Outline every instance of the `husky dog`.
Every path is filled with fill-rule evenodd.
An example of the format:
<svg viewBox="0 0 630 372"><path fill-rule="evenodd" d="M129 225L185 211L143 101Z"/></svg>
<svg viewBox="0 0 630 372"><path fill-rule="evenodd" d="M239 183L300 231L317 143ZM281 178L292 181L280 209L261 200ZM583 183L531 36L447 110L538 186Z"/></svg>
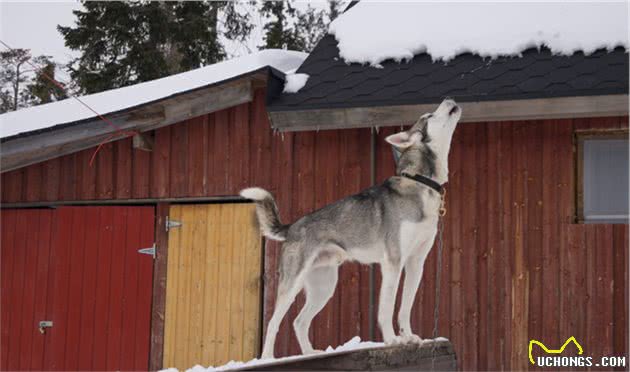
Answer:
<svg viewBox="0 0 630 372"><path fill-rule="evenodd" d="M257 215L262 233L267 238L283 242L279 265L279 282L274 313L269 323L261 358L273 358L275 338L281 321L298 293L304 288L307 301L293 324L303 354L315 353L307 334L311 321L333 295L338 277L338 266L345 261L353 260L365 264L380 263L382 275L378 313L378 323L386 344L417 342L422 340L411 331L410 313L422 275L424 262L433 244L437 228L442 195L428 184L433 180L437 188L448 181L448 155L452 136L461 115L461 109L453 100L445 99L434 112L422 115L409 130L388 136L386 140L400 155L395 176L386 180L383 184L369 188L355 195L347 197L305 216L288 225L282 224L273 195L260 188L248 188L241 191L240 196L255 201ZM398 315L399 335L394 334L392 321L395 299L401 274L404 268L405 276L401 307ZM420 176L430 180L424 182L415 180Z"/></svg>

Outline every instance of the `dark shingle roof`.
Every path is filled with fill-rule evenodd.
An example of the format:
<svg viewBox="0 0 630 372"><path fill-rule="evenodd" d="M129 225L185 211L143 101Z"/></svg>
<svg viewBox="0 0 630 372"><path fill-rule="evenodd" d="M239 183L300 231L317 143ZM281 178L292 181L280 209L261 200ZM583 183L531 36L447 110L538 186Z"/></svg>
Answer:
<svg viewBox="0 0 630 372"><path fill-rule="evenodd" d="M296 72L311 75L306 84L298 93L279 95L273 98L268 111L282 111L330 108L365 107L412 104L435 103L448 96L463 102L540 98L628 94L628 53L621 47L613 51L599 50L589 56L579 52L569 56L552 55L548 49L530 49L523 52L521 56L500 57L493 60L468 53L460 55L447 63L433 62L428 54L416 55L410 62L385 61L380 68L357 64L347 64L340 56L334 36L326 35Z"/></svg>

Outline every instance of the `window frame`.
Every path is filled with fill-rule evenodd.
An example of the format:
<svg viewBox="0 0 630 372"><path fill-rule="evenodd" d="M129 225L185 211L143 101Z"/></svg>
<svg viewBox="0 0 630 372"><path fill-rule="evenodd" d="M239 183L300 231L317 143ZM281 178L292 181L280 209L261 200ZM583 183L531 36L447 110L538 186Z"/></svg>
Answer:
<svg viewBox="0 0 630 372"><path fill-rule="evenodd" d="M575 208L574 222L578 224L621 224L617 222L598 222L586 221L584 217L584 180L583 175L584 171L583 167L584 161L584 141L592 139L606 140L607 139L624 139L630 141L629 136L630 133L629 128L616 128L612 129L589 129L575 130L574 137L575 170L574 175L576 187L574 204ZM627 224L628 222L622 223Z"/></svg>

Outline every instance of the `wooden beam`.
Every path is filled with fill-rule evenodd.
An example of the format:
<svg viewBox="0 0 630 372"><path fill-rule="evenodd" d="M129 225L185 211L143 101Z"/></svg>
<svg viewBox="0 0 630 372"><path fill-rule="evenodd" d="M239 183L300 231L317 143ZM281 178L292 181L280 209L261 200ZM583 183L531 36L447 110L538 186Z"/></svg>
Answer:
<svg viewBox="0 0 630 372"><path fill-rule="evenodd" d="M603 96L569 97L477 102L465 102L461 103L463 114L461 122L480 122L518 120L534 120L587 117L599 117L628 115L628 95L609 95ZM434 111L438 104L418 104L416 105L407 105L326 109L287 111L271 111L269 114L273 128L282 131L296 131L389 126L409 125L415 122L421 114Z"/></svg>
<svg viewBox="0 0 630 372"><path fill-rule="evenodd" d="M123 131L145 132L186 120L195 117L252 101L253 93L252 85L249 77L219 85L201 89L181 94L136 108L117 113L107 115L108 119ZM120 133L114 127L96 118L38 134L13 139L2 143L0 150L0 170L5 172L43 161L52 158L94 147L103 142L110 142L126 137L128 133Z"/></svg>
<svg viewBox="0 0 630 372"><path fill-rule="evenodd" d="M156 220L155 243L156 254L154 264L152 304L150 348L149 371L156 371L162 369L164 340L165 309L168 251L168 234L165 228L166 219L169 213L170 203L158 203L156 210Z"/></svg>
<svg viewBox="0 0 630 372"><path fill-rule="evenodd" d="M154 142L153 139L153 135L152 135L148 133L144 133L144 134L139 133L135 135L134 134L132 141L133 148L145 151L150 152L153 150L153 146Z"/></svg>

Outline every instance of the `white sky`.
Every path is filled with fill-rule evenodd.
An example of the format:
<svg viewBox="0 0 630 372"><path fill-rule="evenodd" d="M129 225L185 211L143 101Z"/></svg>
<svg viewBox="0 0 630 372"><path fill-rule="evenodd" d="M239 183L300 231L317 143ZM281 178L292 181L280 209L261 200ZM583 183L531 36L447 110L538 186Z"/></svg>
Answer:
<svg viewBox="0 0 630 372"><path fill-rule="evenodd" d="M69 26L74 24L75 18L72 11L81 7L80 2L71 0L61 1L14 1L0 0L0 39L14 48L20 48L31 49L32 55L51 55L56 62L65 64L79 55L64 46L63 36L56 30L57 25ZM258 14L252 14L253 22L257 26L252 32L246 46L233 43L225 42L226 51L229 57L244 55L257 50L257 46L262 44L264 19ZM307 1L299 1L294 4L297 8L302 9L306 7L308 2L312 7L323 8L328 6L326 0ZM68 81L68 74L58 70L58 77L63 81ZM4 49L1 45L0 49Z"/></svg>
<svg viewBox="0 0 630 372"><path fill-rule="evenodd" d="M20 48L31 49L32 55L51 55L56 62L66 63L77 55L65 47L62 37L56 29L58 23L65 26L74 25L74 16L71 11L81 6L77 1L46 1L34 2L22 1L8 2L3 0L0 4L0 39L14 48ZM62 74L61 78L66 77Z"/></svg>

